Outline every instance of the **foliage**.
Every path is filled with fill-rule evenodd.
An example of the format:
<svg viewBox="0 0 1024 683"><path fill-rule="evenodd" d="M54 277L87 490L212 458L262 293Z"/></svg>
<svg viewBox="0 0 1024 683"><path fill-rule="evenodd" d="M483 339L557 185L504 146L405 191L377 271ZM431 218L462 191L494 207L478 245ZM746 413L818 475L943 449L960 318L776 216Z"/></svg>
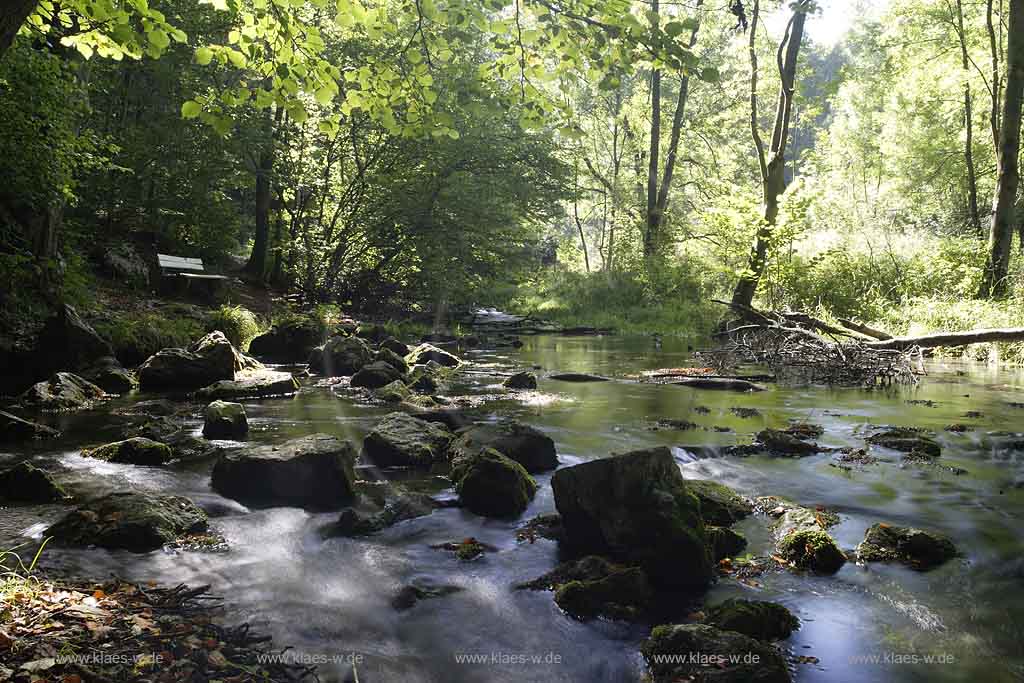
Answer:
<svg viewBox="0 0 1024 683"><path fill-rule="evenodd" d="M206 331L221 331L236 348L247 350L250 342L262 331L256 316L249 310L241 306L233 306L223 305L211 313L205 321Z"/></svg>
<svg viewBox="0 0 1024 683"><path fill-rule="evenodd" d="M202 319L186 315L179 315L166 310L161 312L126 312L117 314L116 317L96 321L93 326L100 335L111 343L117 357L128 366L140 364L151 355L164 348L183 348L207 332L207 327Z"/></svg>

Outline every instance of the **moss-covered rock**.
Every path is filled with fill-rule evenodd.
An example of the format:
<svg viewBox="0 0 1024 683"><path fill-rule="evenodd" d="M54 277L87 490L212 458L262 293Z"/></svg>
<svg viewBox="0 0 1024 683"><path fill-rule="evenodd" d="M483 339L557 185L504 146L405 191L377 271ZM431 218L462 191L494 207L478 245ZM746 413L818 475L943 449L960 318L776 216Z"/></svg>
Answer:
<svg viewBox="0 0 1024 683"><path fill-rule="evenodd" d="M461 592L464 588L453 585L440 585L420 582L401 587L391 600L392 607L397 610L404 611L412 608L420 601L439 598Z"/></svg>
<svg viewBox="0 0 1024 683"><path fill-rule="evenodd" d="M443 425L419 420L404 413L396 412L388 415L367 434L363 443L363 455L366 460L381 467L404 466L427 466L445 460L453 437L452 433Z"/></svg>
<svg viewBox="0 0 1024 683"><path fill-rule="evenodd" d="M66 372L58 372L49 379L35 384L18 397L18 404L25 408L47 411L69 411L85 409L108 396L101 388L74 374Z"/></svg>
<svg viewBox="0 0 1024 683"><path fill-rule="evenodd" d="M759 640L781 640L787 638L800 627L799 621L785 606L772 602L732 598L706 609L705 623L724 630L735 631Z"/></svg>
<svg viewBox="0 0 1024 683"><path fill-rule="evenodd" d="M520 464L530 473L538 473L557 468L558 462L554 442L549 436L534 428L515 421L503 421L503 422L472 425L459 430L451 448L452 458L469 455L483 448L492 448Z"/></svg>
<svg viewBox="0 0 1024 683"><path fill-rule="evenodd" d="M404 357L408 355L411 349L404 343L393 337L389 337L380 342L378 349L382 350L387 349L404 360Z"/></svg>
<svg viewBox="0 0 1024 683"><path fill-rule="evenodd" d="M537 483L520 464L491 448L485 448L474 453L458 457L453 461L450 475L463 506L476 514L492 517L509 517L522 514L536 494Z"/></svg>
<svg viewBox="0 0 1024 683"><path fill-rule="evenodd" d="M379 388L374 391L374 396L382 401L389 403L399 403L410 400L412 393L402 380L396 380L386 385Z"/></svg>
<svg viewBox="0 0 1024 683"><path fill-rule="evenodd" d="M777 549L782 558L796 567L813 571L818 573L831 574L839 570L846 562L846 558L832 537L826 531L813 529L804 529L788 534L779 541Z"/></svg>
<svg viewBox="0 0 1024 683"><path fill-rule="evenodd" d="M170 461L173 457L173 453L170 447L163 443L143 437L134 437L128 439L103 445L82 451L83 456L116 463L150 466L162 465Z"/></svg>
<svg viewBox="0 0 1024 683"><path fill-rule="evenodd" d="M645 573L638 567L629 567L610 572L605 576L595 580L585 581L574 580L560 586L556 589L554 598L556 603L571 616L577 619L585 620L601 616L614 619L636 620L648 609L654 593Z"/></svg>
<svg viewBox="0 0 1024 683"><path fill-rule="evenodd" d="M423 493L400 491L388 494L383 504L363 499L360 508L347 508L342 511L335 523L324 529L324 536L337 536L350 537L370 535L401 522L428 515L440 506L431 496Z"/></svg>
<svg viewBox="0 0 1024 683"><path fill-rule="evenodd" d="M333 336L323 346L315 348L310 354L309 365L311 371L326 376L351 376L373 361L373 352L364 341L356 337Z"/></svg>
<svg viewBox="0 0 1024 683"><path fill-rule="evenodd" d="M50 474L28 462L24 461L14 466L0 472L0 500L21 503L40 504L65 501L69 498L68 494L60 485L55 482Z"/></svg>
<svg viewBox="0 0 1024 683"><path fill-rule="evenodd" d="M245 409L241 404L216 400L207 405L204 412L204 420L203 435L209 439L243 439L248 433L248 424Z"/></svg>
<svg viewBox="0 0 1024 683"><path fill-rule="evenodd" d="M414 366L420 364L424 364L433 361L445 367L458 367L462 362L457 356L428 343L422 343L409 352L405 359L409 366Z"/></svg>
<svg viewBox="0 0 1024 683"><path fill-rule="evenodd" d="M271 362L288 363L299 363L305 361L313 349L324 342L325 327L321 321L311 316L293 316L277 322L270 330L252 339L249 346L249 353L253 355Z"/></svg>
<svg viewBox="0 0 1024 683"><path fill-rule="evenodd" d="M223 400L276 397L294 395L300 388L298 382L291 373L268 370L248 371L233 380L221 380L203 388L196 392L197 398L204 400Z"/></svg>
<svg viewBox="0 0 1024 683"><path fill-rule="evenodd" d="M918 431L905 428L892 428L870 436L865 440L870 444L907 453L915 453L929 457L939 457L941 453L941 446L934 440Z"/></svg>
<svg viewBox="0 0 1024 683"><path fill-rule="evenodd" d="M857 557L864 561L900 562L919 570L926 570L937 567L958 554L956 547L948 538L934 533L918 529L878 523L866 530L864 539L857 547Z"/></svg>
<svg viewBox="0 0 1024 683"><path fill-rule="evenodd" d="M705 529L709 550L714 561L718 562L725 558L739 555L747 547L747 540L743 535L727 527L715 526L706 526Z"/></svg>
<svg viewBox="0 0 1024 683"><path fill-rule="evenodd" d="M178 390L195 390L222 380L234 380L235 372L251 365L245 357L239 353L222 333L215 331L205 336L186 349L176 348L164 349L149 357L138 369L140 388L145 391Z"/></svg>
<svg viewBox="0 0 1024 683"><path fill-rule="evenodd" d="M561 515L567 543L580 551L611 556L624 562L642 565L654 585L685 589L703 589L712 579L712 565L698 498L688 489L669 448L661 447L592 461L557 471L551 480L556 506Z"/></svg>
<svg viewBox="0 0 1024 683"><path fill-rule="evenodd" d="M39 439L54 438L59 436L60 432L47 426L34 422L26 420L4 411L0 411L0 443L12 443Z"/></svg>
<svg viewBox="0 0 1024 683"><path fill-rule="evenodd" d="M387 348L380 348L375 352L374 357L375 362L383 362L393 367L399 374L404 376L409 371L409 367L404 359L404 355L400 355Z"/></svg>
<svg viewBox="0 0 1024 683"><path fill-rule="evenodd" d="M439 387L439 377L437 373L430 369L425 365L420 365L413 368L406 379L406 383L409 388L414 391L421 394L428 395L435 393Z"/></svg>
<svg viewBox="0 0 1024 683"><path fill-rule="evenodd" d="M352 376L350 385L353 387L359 387L371 389L377 389L402 378L402 374L391 365L382 361L375 361L364 366L360 369Z"/></svg>
<svg viewBox="0 0 1024 683"><path fill-rule="evenodd" d="M805 440L786 431L771 429L764 429L757 434L757 441L769 452L776 455L799 457L813 455L821 451L817 444Z"/></svg>
<svg viewBox="0 0 1024 683"><path fill-rule="evenodd" d="M706 524L718 526L729 526L749 516L754 511L751 502L726 485L709 480L685 480L686 487L700 500L701 515Z"/></svg>
<svg viewBox="0 0 1024 683"><path fill-rule="evenodd" d="M723 630L704 624L658 625L640 648L655 683L676 683L680 681L691 681L695 683L791 683L790 673L780 653L772 646L735 631Z"/></svg>
<svg viewBox="0 0 1024 683"><path fill-rule="evenodd" d="M154 550L174 541L183 535L204 532L207 528L207 518L204 512L187 498L176 496L163 496L133 492L115 492L82 505L46 530L45 534L54 537L55 541L71 545L93 545L110 549L122 549L138 552Z"/></svg>
<svg viewBox="0 0 1024 683"><path fill-rule="evenodd" d="M537 388L538 384L536 375L528 371L524 371L512 375L504 380L503 385L504 387L515 390L532 390Z"/></svg>

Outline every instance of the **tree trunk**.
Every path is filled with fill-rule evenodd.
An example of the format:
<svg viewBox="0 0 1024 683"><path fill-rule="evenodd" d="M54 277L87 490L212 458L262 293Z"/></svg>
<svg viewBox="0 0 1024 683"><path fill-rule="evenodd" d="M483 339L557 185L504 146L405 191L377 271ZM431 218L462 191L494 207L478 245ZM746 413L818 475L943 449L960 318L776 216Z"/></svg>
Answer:
<svg viewBox="0 0 1024 683"><path fill-rule="evenodd" d="M961 49L961 58L964 81L964 119L966 138L964 148L965 165L967 174L968 216L971 227L979 234L983 234L978 205L978 198L975 165L973 155L973 106L970 82L970 62L966 36L964 26L962 0L956 0L956 27Z"/></svg>
<svg viewBox="0 0 1024 683"><path fill-rule="evenodd" d="M659 244L660 218L657 203L661 124L661 73L660 69L655 68L651 75L651 114L648 165L646 192L647 204L646 227L643 240L643 251L645 260L650 260L659 250ZM652 11L657 18L659 14L659 0L652 0Z"/></svg>
<svg viewBox="0 0 1024 683"><path fill-rule="evenodd" d="M780 197L786 189L785 168L785 155L790 129L797 63L808 7L806 3L797 4L778 52L781 85L770 148L770 156L766 161L764 147L758 131L757 116L757 66L755 38L760 3L755 0L752 17L749 47L752 70L751 83L751 127L762 176L763 202L763 220L757 231L749 257L746 271L741 275L734 291L732 300L735 305L751 306L758 285L765 268L772 233L778 218Z"/></svg>
<svg viewBox="0 0 1024 683"><path fill-rule="evenodd" d="M246 272L260 281L266 280L270 239L270 214L272 203L272 186L271 181L278 133L283 117L283 110L278 106L269 127L266 145L259 153L255 166L255 227L253 248L245 268Z"/></svg>
<svg viewBox="0 0 1024 683"><path fill-rule="evenodd" d="M3 4L7 6L0 8L0 60L4 55L11 46L17 33L38 4L38 0L5 0Z"/></svg>
<svg viewBox="0 0 1024 683"><path fill-rule="evenodd" d="M946 333L936 333L918 336L896 337L886 340L866 342L865 346L877 349L906 350L913 347L926 348L963 346L968 344L992 342L1011 342L1024 340L1024 328L1007 328L1003 329L981 329L962 332Z"/></svg>
<svg viewBox="0 0 1024 683"><path fill-rule="evenodd" d="M1007 279L1012 241L1015 225L1015 205L1019 183L1019 159L1022 107L1024 96L1024 0L1010 0L1009 25L1006 62L1007 66L1005 91L1003 97L998 153L998 176L990 228L988 260L984 279L979 294L982 298L999 298L1007 294Z"/></svg>

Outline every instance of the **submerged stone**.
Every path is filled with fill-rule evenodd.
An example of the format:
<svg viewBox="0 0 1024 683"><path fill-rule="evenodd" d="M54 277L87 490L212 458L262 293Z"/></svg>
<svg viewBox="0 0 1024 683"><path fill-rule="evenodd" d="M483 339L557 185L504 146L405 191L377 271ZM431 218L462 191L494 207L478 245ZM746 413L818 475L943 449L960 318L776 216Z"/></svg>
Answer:
<svg viewBox="0 0 1024 683"><path fill-rule="evenodd" d="M275 396L289 396L295 394L299 389L299 383L290 373L267 370L254 371L233 380L221 380L199 390L196 394L198 398L206 400L227 400L249 398L265 398Z"/></svg>
<svg viewBox="0 0 1024 683"><path fill-rule="evenodd" d="M900 562L919 570L927 570L938 566L957 555L957 549L949 539L938 534L918 529L878 523L866 530L864 539L857 548L857 555L859 559L866 561Z"/></svg>
<svg viewBox="0 0 1024 683"><path fill-rule="evenodd" d="M777 519L774 525L777 554L793 567L824 574L836 573L848 559L827 530L839 521L837 514L823 510L814 510L777 497L764 497L757 500L758 507Z"/></svg>
<svg viewBox="0 0 1024 683"><path fill-rule="evenodd" d="M764 429L757 434L757 441L768 451L777 455L801 457L815 454L823 450L815 443L809 442L786 431L771 429Z"/></svg>
<svg viewBox="0 0 1024 683"><path fill-rule="evenodd" d="M549 573L516 587L538 590L554 590L556 603L571 616L580 620L586 620L600 616L614 619L635 620L651 608L654 597L654 590L643 570L638 567L617 564L599 556L594 555L561 564Z"/></svg>
<svg viewBox="0 0 1024 683"><path fill-rule="evenodd" d="M904 428L893 428L870 436L866 439L867 443L907 453L913 453L930 457L939 457L941 453L941 446L934 440L915 430Z"/></svg>

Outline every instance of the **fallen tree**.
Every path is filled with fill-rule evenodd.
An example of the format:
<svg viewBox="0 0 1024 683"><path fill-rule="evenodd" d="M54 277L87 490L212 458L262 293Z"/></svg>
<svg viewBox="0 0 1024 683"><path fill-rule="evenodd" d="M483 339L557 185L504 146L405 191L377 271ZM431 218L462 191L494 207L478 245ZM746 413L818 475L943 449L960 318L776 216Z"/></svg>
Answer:
<svg viewBox="0 0 1024 683"><path fill-rule="evenodd" d="M960 332L944 332L915 336L894 337L866 343L870 347L877 349L889 349L904 350L916 347L923 349L928 349L942 347L955 347L978 343L1024 341L1024 328L994 328L992 329L982 329Z"/></svg>

